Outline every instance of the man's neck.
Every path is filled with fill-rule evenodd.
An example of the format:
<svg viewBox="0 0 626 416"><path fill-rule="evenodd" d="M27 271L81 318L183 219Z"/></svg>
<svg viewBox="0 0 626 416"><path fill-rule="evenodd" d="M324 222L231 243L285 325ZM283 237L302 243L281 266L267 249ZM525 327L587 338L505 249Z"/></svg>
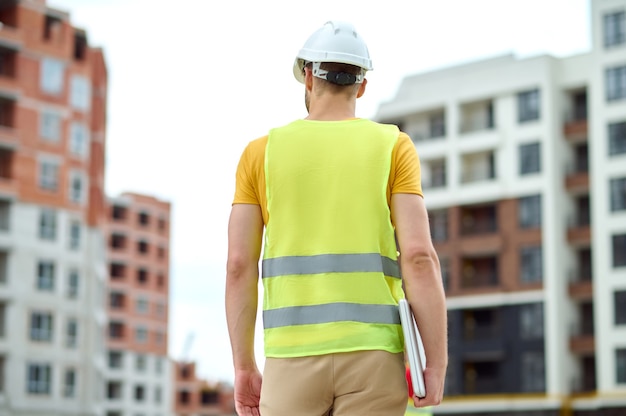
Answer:
<svg viewBox="0 0 626 416"><path fill-rule="evenodd" d="M345 100L339 97L328 95L322 95L324 96L316 97L310 101L309 115L305 118L308 120L327 121L336 121L350 119L355 117L356 100Z"/></svg>

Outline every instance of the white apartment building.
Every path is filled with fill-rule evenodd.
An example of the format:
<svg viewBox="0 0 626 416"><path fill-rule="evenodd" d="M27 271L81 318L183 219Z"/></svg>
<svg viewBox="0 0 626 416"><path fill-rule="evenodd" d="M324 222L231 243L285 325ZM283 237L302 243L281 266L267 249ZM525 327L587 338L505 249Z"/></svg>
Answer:
<svg viewBox="0 0 626 416"><path fill-rule="evenodd" d="M100 415L102 410L102 400L105 315L103 301L105 278L103 232L86 226L74 213L8 200L3 208L3 228L0 232L0 244L2 255L0 268L0 415L15 416Z"/></svg>
<svg viewBox="0 0 626 416"><path fill-rule="evenodd" d="M405 77L394 99L380 105L376 120L397 124L412 137L420 157L425 200L430 213L432 236L440 256L450 318L450 361L445 402L437 408L435 414L494 415L558 415L564 408L579 416L626 414L626 0L591 0L592 51L564 58L541 56L519 59L508 55Z"/></svg>

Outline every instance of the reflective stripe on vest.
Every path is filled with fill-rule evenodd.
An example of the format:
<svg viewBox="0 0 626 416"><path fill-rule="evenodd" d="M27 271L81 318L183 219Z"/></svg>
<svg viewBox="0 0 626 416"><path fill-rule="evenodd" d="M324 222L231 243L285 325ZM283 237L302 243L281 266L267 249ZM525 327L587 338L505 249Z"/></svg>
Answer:
<svg viewBox="0 0 626 416"><path fill-rule="evenodd" d="M299 325L317 324L342 321L349 321L365 323L388 324L400 324L398 309L397 305L380 305L345 303L332 303L317 305L288 307L263 311L263 322L266 329L286 326Z"/></svg>
<svg viewBox="0 0 626 416"><path fill-rule="evenodd" d="M400 269L397 261L377 253L358 253L356 254L327 254L311 256L289 256L266 259L263 260L262 267L262 277L265 278L288 275L307 274L330 273L371 272L381 272L386 276L400 278Z"/></svg>

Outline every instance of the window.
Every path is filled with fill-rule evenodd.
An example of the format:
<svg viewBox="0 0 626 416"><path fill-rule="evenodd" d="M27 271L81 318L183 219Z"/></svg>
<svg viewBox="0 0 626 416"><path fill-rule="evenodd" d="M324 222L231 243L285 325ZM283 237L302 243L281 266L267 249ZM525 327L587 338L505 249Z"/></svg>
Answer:
<svg viewBox="0 0 626 416"><path fill-rule="evenodd" d="M0 306L0 339L4 338L5 336L5 331L6 325L5 321L6 317L6 303L1 301Z"/></svg>
<svg viewBox="0 0 626 416"><path fill-rule="evenodd" d="M622 325L626 324L626 290L623 290L614 292L614 315L615 325Z"/></svg>
<svg viewBox="0 0 626 416"><path fill-rule="evenodd" d="M140 225L144 226L148 226L150 223L150 217L148 213L146 212L140 212L138 215L138 221Z"/></svg>
<svg viewBox="0 0 626 416"><path fill-rule="evenodd" d="M165 306L162 302L158 302L157 304L156 302L155 309L156 314L158 317L162 317L165 316Z"/></svg>
<svg viewBox="0 0 626 416"><path fill-rule="evenodd" d="M69 247L71 250L75 250L79 249L80 245L81 229L81 225L78 221L74 221L70 224Z"/></svg>
<svg viewBox="0 0 626 416"><path fill-rule="evenodd" d="M148 271L144 268L139 268L141 269L137 269L137 282L141 284L146 284L148 281Z"/></svg>
<svg viewBox="0 0 626 416"><path fill-rule="evenodd" d="M89 133L87 128L85 124L77 122L72 122L70 129L70 152L74 155L78 156L83 157L87 156L89 152Z"/></svg>
<svg viewBox="0 0 626 416"><path fill-rule="evenodd" d="M148 332L146 328L142 326L140 326L135 329L135 341L139 343L146 343L147 341L148 336Z"/></svg>
<svg viewBox="0 0 626 416"><path fill-rule="evenodd" d="M446 186L446 161L445 157L440 159L436 159L425 161L422 165L422 186L425 188L440 188Z"/></svg>
<svg viewBox="0 0 626 416"><path fill-rule="evenodd" d="M121 322L115 322L115 321L109 323L109 338L114 339L119 339L117 340L124 338L124 324Z"/></svg>
<svg viewBox="0 0 626 416"><path fill-rule="evenodd" d="M156 356L155 359L155 370L156 374L162 374L163 366L163 362L161 357Z"/></svg>
<svg viewBox="0 0 626 416"><path fill-rule="evenodd" d="M448 240L448 212L445 208L441 210L435 210L430 212L430 219L431 237L434 242L439 242Z"/></svg>
<svg viewBox="0 0 626 416"><path fill-rule="evenodd" d="M626 153L626 121L619 122L608 124L609 150L609 155L611 156Z"/></svg>
<svg viewBox="0 0 626 416"><path fill-rule="evenodd" d="M616 382L619 384L626 384L626 348L620 348L615 351L616 367Z"/></svg>
<svg viewBox="0 0 626 416"><path fill-rule="evenodd" d="M542 339L544 336L544 316L543 303L534 303L530 304L519 305L519 313L520 337L527 340L532 339Z"/></svg>
<svg viewBox="0 0 626 416"><path fill-rule="evenodd" d="M145 314L148 312L149 306L148 300L144 298L138 298L136 301L136 312L139 314Z"/></svg>
<svg viewBox="0 0 626 416"><path fill-rule="evenodd" d="M164 259L165 257L165 248L163 246L159 246L157 250L157 255L159 259Z"/></svg>
<svg viewBox="0 0 626 416"><path fill-rule="evenodd" d="M136 385L134 390L134 394L135 400L140 402L144 400L145 398L145 389L143 385Z"/></svg>
<svg viewBox="0 0 626 416"><path fill-rule="evenodd" d="M118 220L122 220L126 219L126 215L127 211L126 207L121 206L117 205L113 205L111 215L113 219Z"/></svg>
<svg viewBox="0 0 626 416"><path fill-rule="evenodd" d="M40 121L40 137L45 140L53 142L58 142L61 136L61 118L60 114L52 111L42 111Z"/></svg>
<svg viewBox="0 0 626 416"><path fill-rule="evenodd" d="M201 392L201 403L204 405L215 405L219 404L219 393L217 390L211 389L206 389L202 391Z"/></svg>
<svg viewBox="0 0 626 416"><path fill-rule="evenodd" d="M445 130L445 114L442 112L430 116L429 121L429 130L430 138L435 138L444 137L446 133Z"/></svg>
<svg viewBox="0 0 626 416"><path fill-rule="evenodd" d="M46 395L51 393L51 385L52 373L51 366L48 364L29 364L27 368L27 392L31 394L44 394Z"/></svg>
<svg viewBox="0 0 626 416"><path fill-rule="evenodd" d="M79 293L80 281L79 271L76 269L71 269L68 274L67 295L70 298L77 298Z"/></svg>
<svg viewBox="0 0 626 416"><path fill-rule="evenodd" d="M149 251L149 246L148 242L144 240L141 240L137 242L137 249L140 254L147 254Z"/></svg>
<svg viewBox="0 0 626 416"><path fill-rule="evenodd" d="M111 309L120 309L124 308L125 304L125 297L124 293L115 291L111 291L109 297L109 305Z"/></svg>
<svg viewBox="0 0 626 416"><path fill-rule="evenodd" d="M162 390L160 386L156 386L154 390L154 401L156 404L160 404L162 401Z"/></svg>
<svg viewBox="0 0 626 416"><path fill-rule="evenodd" d="M78 321L74 318L69 318L67 322L66 329L66 346L69 348L76 348L78 343Z"/></svg>
<svg viewBox="0 0 626 416"><path fill-rule="evenodd" d="M73 369L67 369L65 372L64 378L63 397L70 398L75 397L76 393L76 371Z"/></svg>
<svg viewBox="0 0 626 416"><path fill-rule="evenodd" d="M544 353L540 351L527 351L522 353L521 362L521 376L522 392L541 392L545 390L545 372Z"/></svg>
<svg viewBox="0 0 626 416"><path fill-rule="evenodd" d="M540 117L540 101L539 90L535 89L536 90L527 91L519 93L517 97L518 105L518 121L521 123L534 120L538 120Z"/></svg>
<svg viewBox="0 0 626 416"><path fill-rule="evenodd" d="M126 245L126 237L124 234L114 233L111 236L110 240L110 244L111 248L116 249L124 249Z"/></svg>
<svg viewBox="0 0 626 416"><path fill-rule="evenodd" d="M110 274L111 278L116 279L121 279L125 277L126 272L126 268L125 264L121 263L117 263L113 262L114 263L110 263Z"/></svg>
<svg viewBox="0 0 626 416"><path fill-rule="evenodd" d="M56 240L56 225L57 221L56 218L56 211L49 209L42 209L40 213L39 230L39 238L47 240Z"/></svg>
<svg viewBox="0 0 626 416"><path fill-rule="evenodd" d="M56 191L58 188L59 162L48 160L41 160L39 166L39 187L42 189L52 191Z"/></svg>
<svg viewBox="0 0 626 416"><path fill-rule="evenodd" d="M607 48L619 45L626 42L626 12L622 11L605 14L603 18L604 46Z"/></svg>
<svg viewBox="0 0 626 416"><path fill-rule="evenodd" d="M73 75L71 82L71 89L70 102L72 106L77 109L85 111L90 109L90 103L91 97L89 81L86 77L79 75Z"/></svg>
<svg viewBox="0 0 626 416"><path fill-rule="evenodd" d="M109 351L108 354L108 367L111 369L121 369L123 366L123 353L120 351Z"/></svg>
<svg viewBox="0 0 626 416"><path fill-rule="evenodd" d="M165 336L164 332L160 330L156 330L154 334L154 338L155 342L157 345L161 345L164 343L165 337Z"/></svg>
<svg viewBox="0 0 626 416"><path fill-rule="evenodd" d="M106 394L107 399L118 400L122 398L122 391L123 389L122 382L118 381L109 381L107 384L107 396Z"/></svg>
<svg viewBox="0 0 626 416"><path fill-rule="evenodd" d="M541 227L542 220L541 209L541 195L539 194L518 198L518 221L520 228L532 228Z"/></svg>
<svg viewBox="0 0 626 416"><path fill-rule="evenodd" d="M84 179L82 173L74 171L70 174L69 197L70 201L74 203L80 204L84 202L85 187L84 183Z"/></svg>
<svg viewBox="0 0 626 416"><path fill-rule="evenodd" d="M540 142L532 143L524 144L520 145L520 175L524 175L532 173L539 173L541 170L541 151Z"/></svg>
<svg viewBox="0 0 626 416"><path fill-rule="evenodd" d="M44 58L41 63L41 68L40 87L43 92L56 95L61 93L63 89L64 66L62 61L50 58Z"/></svg>
<svg viewBox="0 0 626 416"><path fill-rule="evenodd" d="M163 218L159 218L158 223L158 227L159 231L165 231L166 227L166 220Z"/></svg>
<svg viewBox="0 0 626 416"><path fill-rule="evenodd" d="M163 273L159 273L157 276L157 287L160 288L161 288L165 287L166 282L166 278L164 274Z"/></svg>
<svg viewBox="0 0 626 416"><path fill-rule="evenodd" d="M521 276L521 281L524 283L542 282L542 250L541 246L530 246L528 247L523 247L520 252Z"/></svg>
<svg viewBox="0 0 626 416"><path fill-rule="evenodd" d="M53 318L51 313L33 312L31 315L30 336L30 339L34 341L48 342L52 341L53 327Z"/></svg>
<svg viewBox="0 0 626 416"><path fill-rule="evenodd" d="M186 404L190 403L190 392L186 390L180 390L178 396L178 403L181 404Z"/></svg>
<svg viewBox="0 0 626 416"><path fill-rule="evenodd" d="M135 369L142 372L146 370L147 365L147 361L146 356L142 354L138 354L136 357L135 364Z"/></svg>
<svg viewBox="0 0 626 416"><path fill-rule="evenodd" d="M626 98L626 66L607 68L605 73L606 79L606 97L607 101L614 101L624 99Z"/></svg>
<svg viewBox="0 0 626 416"><path fill-rule="evenodd" d="M613 178L610 180L611 206L611 211L619 211L626 210L626 176L621 178Z"/></svg>
<svg viewBox="0 0 626 416"><path fill-rule="evenodd" d="M626 234L622 234L618 235L613 235L612 240L613 262L613 266L614 268L618 267L622 267L626 266Z"/></svg>
<svg viewBox="0 0 626 416"><path fill-rule="evenodd" d="M38 290L47 291L54 291L55 281L55 264L51 261L39 261L38 265L38 269L36 286Z"/></svg>
<svg viewBox="0 0 626 416"><path fill-rule="evenodd" d="M4 355L0 355L0 394L4 394L5 392L5 363L6 359Z"/></svg>

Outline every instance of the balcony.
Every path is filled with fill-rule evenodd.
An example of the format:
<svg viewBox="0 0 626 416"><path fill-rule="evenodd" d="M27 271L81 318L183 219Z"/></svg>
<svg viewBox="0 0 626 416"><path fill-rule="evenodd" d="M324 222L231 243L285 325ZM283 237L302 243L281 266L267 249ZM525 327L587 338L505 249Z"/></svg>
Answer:
<svg viewBox="0 0 626 416"><path fill-rule="evenodd" d="M578 334L570 336L569 345L570 351L575 354L580 355L594 353L595 351L595 338L593 334Z"/></svg>
<svg viewBox="0 0 626 416"><path fill-rule="evenodd" d="M487 101L472 102L461 106L461 118L460 133L464 135L487 130L492 130L495 126L494 119L493 100L485 100Z"/></svg>
<svg viewBox="0 0 626 416"><path fill-rule="evenodd" d="M499 283L498 274L498 260L496 256L487 256L483 257L471 257L462 259L461 282L461 288L464 289L490 288L497 287Z"/></svg>
<svg viewBox="0 0 626 416"><path fill-rule="evenodd" d="M568 291L570 298L580 300L588 300L592 299L593 293L593 281L590 273L585 273L579 270L571 279L568 287Z"/></svg>
<svg viewBox="0 0 626 416"><path fill-rule="evenodd" d="M494 155L493 151L487 151L483 152L480 152L462 155L462 175L460 179L462 184L465 184L488 181L496 178L495 169Z"/></svg>
<svg viewBox="0 0 626 416"><path fill-rule="evenodd" d="M563 135L569 140L576 140L588 138L587 94L586 89L576 89L566 93L566 105L570 108L565 118L565 122L563 126Z"/></svg>
<svg viewBox="0 0 626 416"><path fill-rule="evenodd" d="M424 189L444 188L447 184L446 175L446 159L444 158L425 161L422 166L422 185Z"/></svg>
<svg viewBox="0 0 626 416"><path fill-rule="evenodd" d="M571 351L576 354L591 354L595 351L594 324L594 319L593 304L590 300L586 302L581 302L578 308L578 322L573 325L571 329L571 334L569 342Z"/></svg>
<svg viewBox="0 0 626 416"><path fill-rule="evenodd" d="M460 223L460 232L462 236L483 235L497 232L497 205L486 205L480 206L462 207L460 213L461 220Z"/></svg>
<svg viewBox="0 0 626 416"><path fill-rule="evenodd" d="M565 122L563 128L563 132L564 136L568 139L577 139L587 137L588 133L588 119L583 119L581 120L572 120Z"/></svg>
<svg viewBox="0 0 626 416"><path fill-rule="evenodd" d="M446 134L445 117L445 113L443 109L417 114L411 122L406 123L409 134L413 142L415 143L427 141L445 139Z"/></svg>

